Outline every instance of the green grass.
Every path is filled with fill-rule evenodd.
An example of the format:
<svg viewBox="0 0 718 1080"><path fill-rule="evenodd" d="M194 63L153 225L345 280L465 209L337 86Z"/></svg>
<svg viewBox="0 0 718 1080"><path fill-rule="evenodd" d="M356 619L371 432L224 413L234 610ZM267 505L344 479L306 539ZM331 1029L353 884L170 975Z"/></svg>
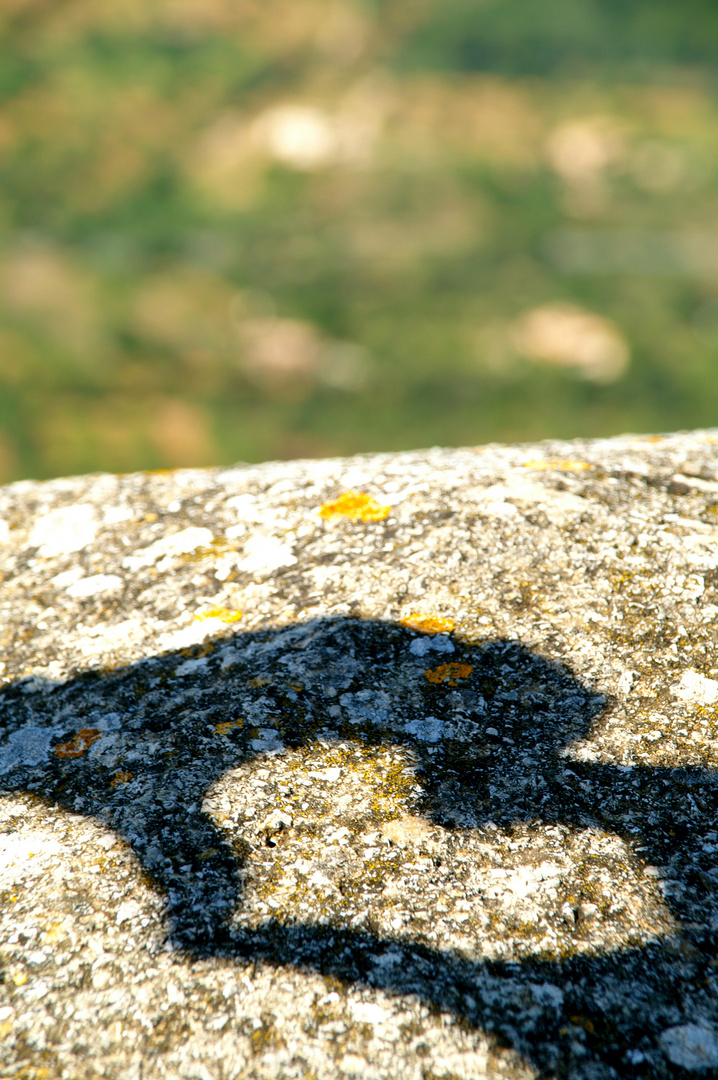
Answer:
<svg viewBox="0 0 718 1080"><path fill-rule="evenodd" d="M718 413L718 264L690 247L690 236L718 237L718 104L713 73L718 14L709 1L615 0L426 0L412 5L396 0L272 0L246 8L231 0L127 5L121 12L100 3L15 0L0 18L0 479L411 447L669 429L714 424ZM528 313L571 304L606 341L621 340L631 359L611 382L586 381L577 362L562 367L529 348L519 332ZM325 149L307 165L281 150L276 107L302 107ZM566 238L604 253L604 264L573 265L565 254Z"/></svg>

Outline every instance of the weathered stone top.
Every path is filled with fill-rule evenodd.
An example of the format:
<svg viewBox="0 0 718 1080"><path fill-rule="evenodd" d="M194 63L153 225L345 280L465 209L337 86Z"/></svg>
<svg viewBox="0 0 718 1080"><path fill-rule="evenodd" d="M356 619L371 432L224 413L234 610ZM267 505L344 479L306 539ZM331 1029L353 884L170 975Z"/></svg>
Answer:
<svg viewBox="0 0 718 1080"><path fill-rule="evenodd" d="M718 431L687 435L422 452L244 467L17 483L0 490L1 619L0 724L0 1070L24 1078L449 1077L655 1077L718 1072L718 729Z"/></svg>

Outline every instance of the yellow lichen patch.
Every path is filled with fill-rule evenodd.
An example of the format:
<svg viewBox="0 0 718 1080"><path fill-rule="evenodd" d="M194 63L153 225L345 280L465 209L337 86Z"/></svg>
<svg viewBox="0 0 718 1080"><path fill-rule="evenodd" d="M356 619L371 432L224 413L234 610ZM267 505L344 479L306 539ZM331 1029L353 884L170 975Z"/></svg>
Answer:
<svg viewBox="0 0 718 1080"><path fill-rule="evenodd" d="M217 724L214 729L214 732L222 735L226 735L231 731L235 729L243 727L243 719L236 719L238 720L224 722Z"/></svg>
<svg viewBox="0 0 718 1080"><path fill-rule="evenodd" d="M380 830L381 835L396 845L409 847L415 844L430 842L433 836L432 825L425 818L421 818L411 814L404 814L382 824Z"/></svg>
<svg viewBox="0 0 718 1080"><path fill-rule="evenodd" d="M587 1017L579 1015L572 1015L570 1018L571 1023L583 1028L588 1034L595 1034L595 1027L591 1019Z"/></svg>
<svg viewBox="0 0 718 1080"><path fill-rule="evenodd" d="M99 729L91 728L83 728L71 739L64 743L58 744L54 749L54 754L60 758L77 758L83 755L88 748L96 741L100 738L101 733Z"/></svg>
<svg viewBox="0 0 718 1080"><path fill-rule="evenodd" d="M220 854L220 849L214 847L210 847L201 852L199 856L200 860L205 861L209 860L215 857Z"/></svg>
<svg viewBox="0 0 718 1080"><path fill-rule="evenodd" d="M577 460L531 460L524 463L522 467L540 470L544 470L551 469L563 471L580 471L590 469L591 465L585 462Z"/></svg>
<svg viewBox="0 0 718 1080"><path fill-rule="evenodd" d="M370 495L353 491L347 491L336 499L323 504L319 510L319 515L322 519L327 520L343 517L353 521L372 522L383 520L389 515L391 507L378 504Z"/></svg>
<svg viewBox="0 0 718 1080"><path fill-rule="evenodd" d="M123 771L115 774L111 782L111 787L119 786L129 782L133 778L133 774L127 771Z"/></svg>
<svg viewBox="0 0 718 1080"><path fill-rule="evenodd" d="M454 624L451 619L435 616L428 615L420 612L412 612L407 616L400 620L400 625L419 632L431 634L444 633L450 633L454 628Z"/></svg>
<svg viewBox="0 0 718 1080"><path fill-rule="evenodd" d="M457 685L457 680L468 678L474 669L472 665L453 662L441 664L425 673L426 679L430 682L436 684L447 682L449 686L453 686Z"/></svg>
<svg viewBox="0 0 718 1080"><path fill-rule="evenodd" d="M221 607L213 607L195 616L197 620L202 621L209 619L218 619L224 623L230 624L239 621L242 617L242 612Z"/></svg>
<svg viewBox="0 0 718 1080"><path fill-rule="evenodd" d="M271 685L272 679L267 676L256 676L248 681L248 685L253 688L258 689Z"/></svg>

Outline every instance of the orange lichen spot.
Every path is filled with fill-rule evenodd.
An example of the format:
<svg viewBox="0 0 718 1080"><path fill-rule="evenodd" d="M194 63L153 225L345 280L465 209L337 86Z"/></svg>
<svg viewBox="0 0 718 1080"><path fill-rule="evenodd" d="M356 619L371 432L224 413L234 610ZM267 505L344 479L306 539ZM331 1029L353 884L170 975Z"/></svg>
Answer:
<svg viewBox="0 0 718 1080"><path fill-rule="evenodd" d="M122 771L116 773L111 782L112 787L120 786L131 781L133 777L132 773L128 771Z"/></svg>
<svg viewBox="0 0 718 1080"><path fill-rule="evenodd" d="M581 471L589 469L592 467L589 463L577 460L531 460L524 463L522 467L540 470L546 470L550 469L564 471Z"/></svg>
<svg viewBox="0 0 718 1080"><path fill-rule="evenodd" d="M243 727L243 719L236 719L236 720L219 723L214 728L214 732L222 735L226 735L231 731L235 729Z"/></svg>
<svg viewBox="0 0 718 1080"><path fill-rule="evenodd" d="M271 677L265 676L256 676L248 681L248 685L252 688L259 689L271 685L272 681Z"/></svg>
<svg viewBox="0 0 718 1080"><path fill-rule="evenodd" d="M202 621L209 619L218 619L225 623L230 624L239 621L242 617L242 612L220 607L213 607L195 616L197 620Z"/></svg>
<svg viewBox="0 0 718 1080"><path fill-rule="evenodd" d="M401 626L427 634L448 633L454 629L454 624L451 619L435 616L428 615L420 612L413 612L399 621Z"/></svg>
<svg viewBox="0 0 718 1080"><path fill-rule="evenodd" d="M590 1034L595 1033L595 1027L590 1018L578 1015L574 1015L570 1017L571 1023L575 1024L583 1029Z"/></svg>
<svg viewBox="0 0 718 1080"><path fill-rule="evenodd" d="M332 520L336 518L343 517L353 521L372 522L383 520L389 515L391 507L378 504L370 495L353 491L347 491L334 500L323 504L319 511L319 516L325 520Z"/></svg>
<svg viewBox="0 0 718 1080"><path fill-rule="evenodd" d="M60 758L77 758L83 755L88 748L96 741L100 738L101 733L99 729L91 728L83 728L67 742L58 744L54 749L54 754Z"/></svg>
<svg viewBox="0 0 718 1080"><path fill-rule="evenodd" d="M435 684L447 682L449 686L453 686L457 685L457 680L469 678L473 670L473 665L454 662L448 662L437 666L437 667L426 672L425 676L428 681Z"/></svg>

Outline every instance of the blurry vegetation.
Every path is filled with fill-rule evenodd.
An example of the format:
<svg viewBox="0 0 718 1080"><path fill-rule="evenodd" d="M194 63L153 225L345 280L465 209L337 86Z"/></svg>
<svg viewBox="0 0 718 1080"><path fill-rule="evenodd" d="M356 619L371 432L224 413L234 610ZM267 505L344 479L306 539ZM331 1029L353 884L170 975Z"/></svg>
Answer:
<svg viewBox="0 0 718 1080"><path fill-rule="evenodd" d="M718 8L707 0L359 0L3 0L0 26L0 479L423 446L670 429L716 423L718 416L718 93L713 69L718 41Z"/></svg>

